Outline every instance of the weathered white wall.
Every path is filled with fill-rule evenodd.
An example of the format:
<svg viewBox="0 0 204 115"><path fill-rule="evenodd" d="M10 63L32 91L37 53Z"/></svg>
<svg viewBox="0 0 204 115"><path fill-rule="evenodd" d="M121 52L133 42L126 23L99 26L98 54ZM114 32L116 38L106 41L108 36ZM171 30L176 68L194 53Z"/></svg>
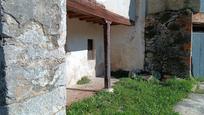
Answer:
<svg viewBox="0 0 204 115"><path fill-rule="evenodd" d="M136 69L143 69L144 59L144 41L143 37L139 37L140 35L141 34L136 34L135 27L118 26L114 26L113 28L112 26L111 41L111 63L112 69L113 71L120 70L125 70L130 71Z"/></svg>
<svg viewBox="0 0 204 115"><path fill-rule="evenodd" d="M137 16L137 19L135 19L135 26L112 26L111 37L111 42L112 48L111 53L112 69L113 71L121 69L130 71L136 69L143 69L144 65L144 55L145 47L144 38L144 34L145 14L145 7L146 1L144 0L136 0L136 11L135 15Z"/></svg>
<svg viewBox="0 0 204 115"><path fill-rule="evenodd" d="M105 7L111 11L128 18L131 16L131 19L136 21L135 26L124 26L120 25L116 26L111 26L111 67L112 71L121 70L119 69L125 70L129 70L129 71L137 69L143 69L144 65L144 51L145 49L144 38L145 10L146 0L123 0L117 1L119 0L97 0L101 3L106 6ZM94 77L97 76L102 76L104 73L104 55L103 26L97 25L99 24L88 23L84 21L81 21L77 19L69 19L68 24L68 35L66 49L68 52L66 57L67 63L67 71L68 79L67 86L74 85L81 77L86 76ZM96 60L91 61L87 60L87 39L94 39L96 51Z"/></svg>
<svg viewBox="0 0 204 115"><path fill-rule="evenodd" d="M66 48L67 52L66 60L67 64L67 75L68 79L67 86L70 86L76 84L76 82L85 76L92 77L103 75L104 61L104 55L103 50L104 52L103 45L103 30L102 26L97 25L99 24L88 23L85 21L81 21L77 19L69 19L68 24L68 35ZM94 41L94 47L96 54L95 60L88 60L87 53L87 43L88 39L93 39Z"/></svg>
<svg viewBox="0 0 204 115"><path fill-rule="evenodd" d="M134 19L135 15L135 0L96 0L97 2L103 4L107 10L111 11L127 18Z"/></svg>

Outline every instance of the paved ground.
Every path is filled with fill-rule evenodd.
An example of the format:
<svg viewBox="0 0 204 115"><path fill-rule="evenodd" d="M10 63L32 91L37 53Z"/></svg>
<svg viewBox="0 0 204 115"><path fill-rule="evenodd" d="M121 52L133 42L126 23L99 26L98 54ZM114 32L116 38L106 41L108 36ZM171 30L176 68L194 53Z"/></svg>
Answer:
<svg viewBox="0 0 204 115"><path fill-rule="evenodd" d="M97 92L103 89L104 87L104 78L96 77L98 78L94 78L90 80L92 81L88 84L82 85L76 85L68 88L67 91L67 106L69 106L74 102L81 100L94 95ZM116 79L111 79L112 84L113 84L119 80Z"/></svg>
<svg viewBox="0 0 204 115"><path fill-rule="evenodd" d="M201 83L199 86L199 91L198 89L197 93L194 93L190 94L188 99L184 99L182 102L178 103L179 104L175 107L175 111L180 113L182 115L204 115L204 83Z"/></svg>

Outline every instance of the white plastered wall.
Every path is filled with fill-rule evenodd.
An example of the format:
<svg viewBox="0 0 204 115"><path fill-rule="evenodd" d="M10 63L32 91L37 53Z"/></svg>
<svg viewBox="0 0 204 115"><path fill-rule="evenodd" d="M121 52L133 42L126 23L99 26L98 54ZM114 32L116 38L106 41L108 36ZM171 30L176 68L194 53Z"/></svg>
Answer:
<svg viewBox="0 0 204 115"><path fill-rule="evenodd" d="M66 59L67 64L66 71L68 78L67 87L71 86L76 84L78 80L85 76L90 77L92 77L103 75L104 63L104 56L103 49L104 51L103 42L103 30L102 26L98 25L99 24L88 23L85 21L81 21L77 19L69 19L68 22L68 35L66 47L67 52ZM88 39L93 39L94 43L95 55L95 60L88 60L87 49L87 43Z"/></svg>
<svg viewBox="0 0 204 115"><path fill-rule="evenodd" d="M116 26L111 26L111 68L113 71L120 70L127 70L129 71L137 69L143 69L144 63L144 53L145 49L144 36L145 12L145 0L119 0L121 1L115 0L111 0L111 2L106 2L110 0L97 0L104 4L107 9L118 14L132 19L136 21L135 26L124 26L120 25ZM66 49L68 51L66 59L67 61L67 69L68 83L67 81L68 86L76 84L76 82L84 76L88 76L92 77L99 76L103 76L104 72L104 56L103 27L97 24L89 23L85 21L81 21L77 19L68 19L68 35ZM87 39L94 39L95 43L96 53L96 60L87 60Z"/></svg>
<svg viewBox="0 0 204 115"><path fill-rule="evenodd" d="M144 56L145 48L144 35L145 15L145 7L146 1L144 0L136 0L135 7L134 5L135 8L129 10L135 10L131 12L134 12L136 16L134 20L135 20L135 26L121 26L123 25L117 26L112 26L111 37L111 49L112 69L114 71L120 70L124 70L129 71L137 69L143 69L144 65Z"/></svg>
<svg viewBox="0 0 204 115"><path fill-rule="evenodd" d="M95 0L99 3L105 6L106 9L110 11L120 15L129 19L130 17L130 19L134 19L135 15L135 1L137 0Z"/></svg>

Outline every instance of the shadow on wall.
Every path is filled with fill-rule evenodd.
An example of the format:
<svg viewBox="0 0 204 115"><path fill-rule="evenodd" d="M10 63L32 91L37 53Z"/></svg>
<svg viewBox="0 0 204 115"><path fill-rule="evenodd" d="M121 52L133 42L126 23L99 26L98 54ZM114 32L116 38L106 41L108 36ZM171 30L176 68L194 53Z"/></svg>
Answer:
<svg viewBox="0 0 204 115"><path fill-rule="evenodd" d="M136 0L130 0L129 12L129 16L131 20L135 21L136 19Z"/></svg>
<svg viewBox="0 0 204 115"><path fill-rule="evenodd" d="M82 37L76 37L68 36L66 43L66 49L65 47L66 51L67 52L71 52L86 51L87 49L87 40L89 39L84 39L86 38L82 39L77 39L79 38L84 38Z"/></svg>
<svg viewBox="0 0 204 115"><path fill-rule="evenodd" d="M6 69L5 57L4 50L3 46L5 41L4 42L4 37L5 37L3 33L2 32L3 27L2 26L2 15L3 17L2 12L3 12L2 9L3 9L1 5L2 5L2 0L0 0L0 21L1 19L0 26L0 115L8 115L8 110L6 106L7 105L6 101L7 93L7 89L6 76L5 67Z"/></svg>
<svg viewBox="0 0 204 115"><path fill-rule="evenodd" d="M66 42L65 48L66 52L74 52L83 51L87 50L87 37L88 39L87 35L90 33L87 32L90 28L87 24L86 22L78 20L79 19L72 19L68 18L67 20L69 21L67 24L67 29L68 27Z"/></svg>

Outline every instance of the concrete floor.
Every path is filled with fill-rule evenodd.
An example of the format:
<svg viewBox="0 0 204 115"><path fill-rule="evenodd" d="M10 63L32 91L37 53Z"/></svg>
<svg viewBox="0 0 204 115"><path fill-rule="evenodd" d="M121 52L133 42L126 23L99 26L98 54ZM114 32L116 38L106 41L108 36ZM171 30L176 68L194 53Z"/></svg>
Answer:
<svg viewBox="0 0 204 115"><path fill-rule="evenodd" d="M178 103L178 104L175 108L175 110L177 113L178 111L180 115L204 115L204 83L201 83L199 87L199 94L197 93L193 93L189 95L188 99L184 99L182 102Z"/></svg>
<svg viewBox="0 0 204 115"><path fill-rule="evenodd" d="M94 95L94 94L103 89L104 89L104 78L100 77L95 77L97 78L92 78L90 83L83 85L75 85L68 88L67 89L67 106L69 106L73 103L84 99ZM111 84L114 85L114 83L115 83L119 80L117 79L112 78L111 80Z"/></svg>

